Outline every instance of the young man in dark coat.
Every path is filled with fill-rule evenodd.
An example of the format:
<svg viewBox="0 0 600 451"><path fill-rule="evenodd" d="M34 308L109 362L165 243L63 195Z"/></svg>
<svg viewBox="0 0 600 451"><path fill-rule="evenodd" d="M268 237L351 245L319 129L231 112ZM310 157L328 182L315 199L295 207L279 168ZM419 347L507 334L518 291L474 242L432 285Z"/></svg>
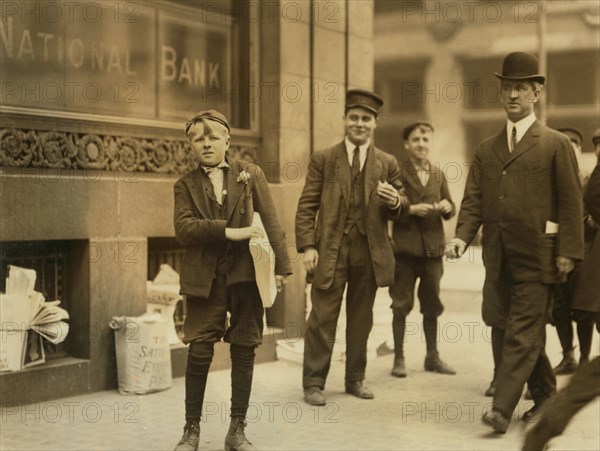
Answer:
<svg viewBox="0 0 600 451"><path fill-rule="evenodd" d="M296 238L298 251L304 253L304 263L312 288L311 293L312 309L306 325L303 370L303 384L305 401L312 405L325 405L325 398L322 392L329 371L337 324L344 291L347 285L346 307L347 311L345 392L363 399L373 399L374 395L364 382L367 359L367 340L373 324L373 307L377 286L391 286L394 275L394 262L392 246L387 231L387 219L407 213L408 205L399 176L399 169L395 158L375 147L372 134L377 124L378 111L384 102L372 92L361 90L349 90L346 96L344 122L346 133L345 139L333 147L314 153L310 161L305 185L299 201L296 217Z"/></svg>
<svg viewBox="0 0 600 451"><path fill-rule="evenodd" d="M176 238L186 248L182 264L180 293L186 297L187 314L184 323L184 343L189 344L185 386L185 423L183 436L175 449L179 451L189 451L197 449L200 431L199 424L209 368L213 358L214 344L222 339L230 344L232 368L231 423L225 441L225 450L250 450L254 448L245 436L245 419L250 396L256 347L261 344L263 328L263 306L256 283L254 266L248 239L262 237L261 228L251 226L254 212L258 212L275 253L275 268L277 288L281 291L291 270L282 229L279 223L264 174L259 167L244 161L232 160L226 154L230 141L230 127L225 116L214 109L199 113L186 124L185 131L190 141L192 151L200 164L198 168L179 179L174 186L175 200L174 222ZM229 328L225 328L227 312L231 314Z"/></svg>
<svg viewBox="0 0 600 451"><path fill-rule="evenodd" d="M567 137L538 122L533 110L546 77L538 73L538 61L534 55L516 51L505 57L501 74L494 74L501 80L500 97L507 115L506 124L498 134L483 141L477 149L470 169L457 224L456 236L446 248L447 258L459 258L482 225L483 258L486 274L484 285L482 310L484 322L492 328L492 344L497 365L496 385L492 409L483 415L482 421L498 432L505 433L527 381L535 406L523 416L529 419L556 390L556 380L545 350L545 326L549 318L552 286L566 277L583 255L583 205L576 160Z"/></svg>
<svg viewBox="0 0 600 451"><path fill-rule="evenodd" d="M438 317L444 310L440 297L440 282L443 272L442 257L444 253L445 241L442 219L447 220L455 215L455 207L450 195L447 181L442 171L427 159L433 140L433 125L420 122L408 126L403 130L404 146L410 156L401 164L401 179L410 202L409 215L394 221L393 236L395 260L395 281L388 291L392 299L394 349L395 355L394 364L391 374L397 377L407 377L403 348L405 336L406 318L414 306L414 291L416 280L420 279L418 291L421 312L423 316L423 329L426 341L427 352L424 365L425 370L445 374L455 374L454 370L447 365L440 359L437 346Z"/></svg>

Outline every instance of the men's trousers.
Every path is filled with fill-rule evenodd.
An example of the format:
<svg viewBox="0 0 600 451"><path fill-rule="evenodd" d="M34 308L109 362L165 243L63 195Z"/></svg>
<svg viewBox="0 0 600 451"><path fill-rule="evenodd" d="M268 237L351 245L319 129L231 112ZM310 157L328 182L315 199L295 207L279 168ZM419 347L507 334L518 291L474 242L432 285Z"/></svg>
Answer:
<svg viewBox="0 0 600 451"><path fill-rule="evenodd" d="M494 397L494 406L507 416L511 416L518 403L525 384L527 382L535 403L540 403L556 392L556 380L549 360L545 352L545 329L549 311L551 290L551 286L537 282L520 282L512 281L510 288L510 302L504 335L504 343L502 351L502 361L498 370L496 391Z"/></svg>
<svg viewBox="0 0 600 451"><path fill-rule="evenodd" d="M347 284L346 305L347 324L346 331L346 363L345 378L347 382L357 381L365 379L367 344L367 340L373 324L373 305L377 288L367 238L359 232L357 227L353 226L348 233L343 236L331 287L327 289L318 289L313 286L311 292L312 309L306 325L303 378L303 387L316 386L324 388L330 366L333 348L336 338L336 331L344 290Z"/></svg>

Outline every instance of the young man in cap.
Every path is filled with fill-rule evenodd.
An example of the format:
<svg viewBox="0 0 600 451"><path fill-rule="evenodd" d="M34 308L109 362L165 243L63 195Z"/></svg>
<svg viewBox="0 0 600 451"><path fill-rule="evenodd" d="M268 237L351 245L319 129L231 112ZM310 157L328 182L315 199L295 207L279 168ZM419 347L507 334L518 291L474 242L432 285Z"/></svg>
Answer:
<svg viewBox="0 0 600 451"><path fill-rule="evenodd" d="M553 292L553 304L552 317L563 352L563 359L554 369L555 375L563 375L575 373L578 363L575 357L575 348L573 344L574 333L573 320L577 323L577 330L580 352L580 358L579 363L582 364L588 361L592 342L594 322L594 317L583 310L573 310L572 305L573 290L577 279L577 269L569 274L566 282L555 285ZM562 128L558 130L569 138L573 151L579 164L581 159L583 135L581 131L575 128ZM589 178L589 173L578 165L580 182L584 188Z"/></svg>
<svg viewBox="0 0 600 451"><path fill-rule="evenodd" d="M245 436L245 418L249 403L256 346L261 345L263 326L263 306L256 283L252 256L249 249L249 239L262 236L261 228L251 226L254 211L258 212L275 253L275 270L278 291L283 288L291 268L286 251L284 237L264 174L258 166L244 161L233 160L226 155L230 142L230 128L225 116L214 109L199 113L186 123L185 130L191 146L193 156L199 160L199 167L179 179L174 186L175 200L174 223L177 240L186 247L182 264L180 293L185 296L187 313L184 324L184 343L189 344L186 374L185 423L183 436L175 449L180 451L197 449L200 431L199 424L209 368L213 358L214 344L222 339L230 344L232 368L231 423L225 441L225 450L245 450L254 449ZM229 328L225 328L227 312L231 314Z"/></svg>
<svg viewBox="0 0 600 451"><path fill-rule="evenodd" d="M438 317L444 310L440 297L440 282L443 272L442 256L444 252L445 240L442 219L447 220L454 216L455 210L444 173L427 159L433 143L433 125L423 122L418 122L408 126L403 130L404 146L409 155L401 165L401 179L410 203L409 215L394 221L393 235L395 259L395 281L388 291L392 299L394 348L395 354L394 364L391 374L396 377L407 377L403 348L405 339L406 317L414 307L414 292L416 280L420 279L418 291L427 351L424 365L425 370L450 375L457 373L440 359L437 346Z"/></svg>
<svg viewBox="0 0 600 451"><path fill-rule="evenodd" d="M306 182L298 206L296 217L296 237L298 251L304 253L303 260L312 288L311 293L312 309L306 325L303 373L303 388L306 402L312 405L325 405L324 388L329 369L343 294L347 285L346 307L347 311L345 391L362 399L372 399L374 395L363 382L366 368L367 341L373 322L373 305L377 286L388 286L393 283L394 269L393 249L387 232L387 219L404 214L408 211L408 201L404 194L395 158L376 148L373 143L373 133L377 124L378 113L383 101L372 92L361 90L349 90L346 95L344 122L346 135L343 141L333 147L315 153L310 160Z"/></svg>
<svg viewBox="0 0 600 451"><path fill-rule="evenodd" d="M533 111L546 78L538 73L538 59L531 54L516 52L505 57L501 74L495 74L501 81L501 100L507 115L506 124L498 134L483 141L476 151L469 173L456 229L456 236L445 249L447 258L459 258L482 225L483 260L486 269L482 310L484 322L492 328L492 344L496 369L496 385L492 409L483 415L482 421L498 432L505 433L527 381L535 406L524 414L524 419L530 419L545 400L555 392L556 380L545 350L545 327L549 314L552 285L566 277L583 255L582 198L575 157L566 136L541 124Z"/></svg>

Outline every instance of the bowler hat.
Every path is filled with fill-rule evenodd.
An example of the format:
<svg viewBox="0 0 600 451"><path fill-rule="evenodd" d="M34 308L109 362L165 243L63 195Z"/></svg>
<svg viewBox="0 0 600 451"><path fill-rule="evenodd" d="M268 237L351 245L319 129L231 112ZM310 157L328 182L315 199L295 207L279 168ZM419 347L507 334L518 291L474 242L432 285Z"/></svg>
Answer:
<svg viewBox="0 0 600 451"><path fill-rule="evenodd" d="M575 137L580 145L583 141L583 135L581 131L579 129L571 127L565 127L567 128L562 128L558 129L558 131L566 135L571 139L571 140Z"/></svg>
<svg viewBox="0 0 600 451"><path fill-rule="evenodd" d="M592 144L595 145L599 142L600 142L600 128L594 132L594 133L592 137Z"/></svg>
<svg viewBox="0 0 600 451"><path fill-rule="evenodd" d="M197 113L189 118L185 125L185 130L186 136L190 128L197 120L201 118L213 121L218 123L226 127L229 132L230 128L226 116L219 112L213 109L209 109Z"/></svg>
<svg viewBox="0 0 600 451"><path fill-rule="evenodd" d="M368 110L372 112L377 116L380 109L384 103L380 97L374 93L366 90L358 89L347 90L346 97L346 101L345 110L355 107L360 107Z"/></svg>
<svg viewBox="0 0 600 451"><path fill-rule="evenodd" d="M543 84L545 83L545 76L539 74L539 63L537 58L531 54L523 52L513 52L506 56L503 62L502 73L494 73L494 75L501 79L520 80L533 80Z"/></svg>

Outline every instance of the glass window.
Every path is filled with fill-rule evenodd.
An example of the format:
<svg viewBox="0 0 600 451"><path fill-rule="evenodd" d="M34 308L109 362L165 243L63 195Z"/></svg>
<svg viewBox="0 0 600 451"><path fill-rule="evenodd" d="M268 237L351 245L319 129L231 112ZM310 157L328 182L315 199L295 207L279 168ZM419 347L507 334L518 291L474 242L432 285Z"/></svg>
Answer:
<svg viewBox="0 0 600 451"><path fill-rule="evenodd" d="M251 36L257 25L249 10L252 3L245 0L128 2L124 1L93 2L85 7L74 1L72 14L68 14L61 2L52 2L60 14L57 20L43 21L46 1L25 2L31 14L21 15L18 8L2 17L0 24L0 61L0 78L3 82L2 104L11 107L83 114L108 117L181 122L187 116L201 109L217 108L228 116L234 128L247 129L251 128L250 99L255 96L256 86L251 85L251 64L255 64L251 52Z"/></svg>
<svg viewBox="0 0 600 451"><path fill-rule="evenodd" d="M479 109L498 108L499 94L499 83L498 78L493 74L496 72L501 72L502 64L502 58L480 58L476 59L468 59L462 61L464 93L465 109Z"/></svg>
<svg viewBox="0 0 600 451"><path fill-rule="evenodd" d="M600 55L597 51L578 51L558 53L549 53L548 58L548 77L546 89L548 104L558 106L581 105L599 105L600 85Z"/></svg>
<svg viewBox="0 0 600 451"><path fill-rule="evenodd" d="M375 77L377 81L377 87L378 93L387 101L382 112L399 113L420 113L424 111L425 85L424 87L425 73L428 60L404 60L376 65L375 70Z"/></svg>

